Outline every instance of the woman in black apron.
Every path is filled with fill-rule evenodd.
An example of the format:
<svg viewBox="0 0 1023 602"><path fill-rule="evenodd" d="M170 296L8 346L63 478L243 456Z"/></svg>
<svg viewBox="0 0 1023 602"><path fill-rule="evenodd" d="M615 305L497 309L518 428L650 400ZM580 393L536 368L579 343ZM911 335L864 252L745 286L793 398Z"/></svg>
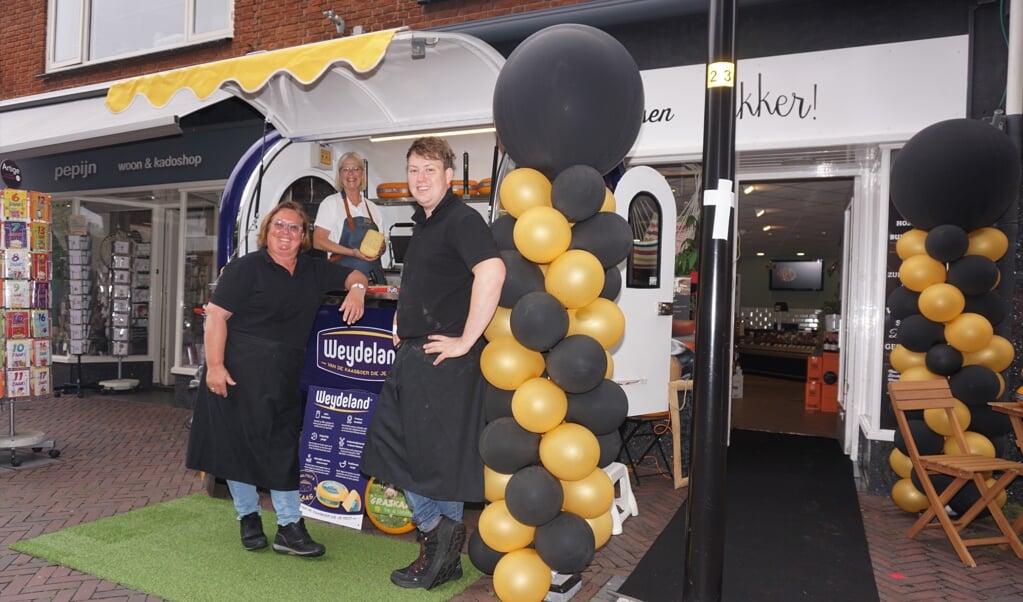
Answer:
<svg viewBox="0 0 1023 602"><path fill-rule="evenodd" d="M330 253L330 260L367 273L371 283L383 285L386 281L380 259L384 249L384 243L370 255L360 248L368 230L383 232L382 216L378 207L362 195L365 182L365 162L361 156L351 151L341 156L338 165L336 187L340 192L326 197L320 204L314 224L313 247Z"/></svg>
<svg viewBox="0 0 1023 602"><path fill-rule="evenodd" d="M204 387L198 391L187 451L186 466L227 480L240 523L242 546L251 551L268 546L261 522L258 487L269 490L279 526L272 547L278 553L306 556L322 556L325 547L311 539L301 518L299 492L299 440L303 414L300 380L307 340L325 292L343 287L349 291L340 308L345 322L351 324L362 318L367 280L364 273L305 254L311 245L308 218L299 204L288 201L276 206L263 221L258 236L259 250L234 259L224 268L205 313L205 348Z"/></svg>

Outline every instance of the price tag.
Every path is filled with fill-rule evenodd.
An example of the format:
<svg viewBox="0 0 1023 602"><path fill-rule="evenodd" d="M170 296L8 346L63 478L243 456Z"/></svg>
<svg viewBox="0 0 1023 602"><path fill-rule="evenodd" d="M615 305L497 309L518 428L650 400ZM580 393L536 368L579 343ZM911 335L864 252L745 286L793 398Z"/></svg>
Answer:
<svg viewBox="0 0 1023 602"><path fill-rule="evenodd" d="M735 84L735 64L732 62L723 61L709 64L707 71L707 88L727 87L734 88Z"/></svg>

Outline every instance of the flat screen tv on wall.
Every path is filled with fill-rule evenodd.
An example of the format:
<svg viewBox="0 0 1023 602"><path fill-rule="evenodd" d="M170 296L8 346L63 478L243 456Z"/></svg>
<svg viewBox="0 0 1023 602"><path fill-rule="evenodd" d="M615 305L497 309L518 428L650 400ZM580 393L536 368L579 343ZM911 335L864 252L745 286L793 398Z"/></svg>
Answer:
<svg viewBox="0 0 1023 602"><path fill-rule="evenodd" d="M810 259L808 260L773 260L770 271L769 286L770 290L805 291L819 291L823 289L823 259Z"/></svg>

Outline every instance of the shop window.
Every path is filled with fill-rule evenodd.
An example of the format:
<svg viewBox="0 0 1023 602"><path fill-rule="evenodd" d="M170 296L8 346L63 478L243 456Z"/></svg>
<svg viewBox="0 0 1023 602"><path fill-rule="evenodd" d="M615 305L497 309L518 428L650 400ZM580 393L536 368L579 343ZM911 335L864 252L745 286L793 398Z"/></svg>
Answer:
<svg viewBox="0 0 1023 602"><path fill-rule="evenodd" d="M658 288L660 284L661 224L662 220L661 211L656 198L646 193L640 193L631 201L628 220L633 236L633 244L627 260L626 285L631 288Z"/></svg>
<svg viewBox="0 0 1023 602"><path fill-rule="evenodd" d="M204 307L212 294L211 284L216 281L216 235L217 214L215 205L205 204L199 195L189 192L188 205L182 225L184 231L183 254L183 272L181 310L179 326L180 330L179 356L174 360L177 366L199 368L205 359L204 338Z"/></svg>
<svg viewBox="0 0 1023 602"><path fill-rule="evenodd" d="M47 69L52 70L146 54L233 36L233 0L49 0Z"/></svg>

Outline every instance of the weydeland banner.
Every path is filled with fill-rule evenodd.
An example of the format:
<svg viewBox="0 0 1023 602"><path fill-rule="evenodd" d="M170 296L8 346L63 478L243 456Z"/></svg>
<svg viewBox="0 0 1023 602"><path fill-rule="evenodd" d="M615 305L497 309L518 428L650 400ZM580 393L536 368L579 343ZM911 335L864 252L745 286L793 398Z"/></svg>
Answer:
<svg viewBox="0 0 1023 602"><path fill-rule="evenodd" d="M309 342L302 380L303 389L306 393L305 417L300 448L300 494L304 516L361 530L364 513L367 478L360 472L361 458L367 431L382 386L394 357L391 329L394 308L367 308L365 316L355 325L349 326L342 322L337 306L325 305L319 310Z"/></svg>

